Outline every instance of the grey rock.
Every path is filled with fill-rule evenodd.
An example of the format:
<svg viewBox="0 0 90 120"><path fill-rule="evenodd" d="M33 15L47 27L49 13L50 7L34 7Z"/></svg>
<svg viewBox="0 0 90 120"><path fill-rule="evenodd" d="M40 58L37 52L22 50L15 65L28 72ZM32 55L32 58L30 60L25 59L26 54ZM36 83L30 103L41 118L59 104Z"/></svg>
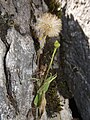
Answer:
<svg viewBox="0 0 90 120"><path fill-rule="evenodd" d="M35 59L35 52L32 37L31 39L30 35L22 36L13 28L7 31L7 41L11 42L10 43L10 47L6 57L6 64L7 76L5 80L5 76L3 63L4 64L4 58L6 50L6 48L3 42L1 40L0 43L0 110L1 120L17 120L25 120L28 112L31 108L31 104L33 99L33 82L31 81L32 75L36 68ZM31 120L33 119L32 117L31 115Z"/></svg>
<svg viewBox="0 0 90 120"><path fill-rule="evenodd" d="M31 79L33 74L37 68L36 63L36 54L34 46L35 38L33 34L36 18L41 14L48 11L48 8L44 1L45 0L0 0L0 37L0 93L0 119L3 120L33 120L35 116L33 116L31 111L33 98L34 97L33 93L34 85ZM64 75L60 76L62 80L65 80L68 84L69 88L69 92L72 93L70 97L74 97L75 100L80 113L83 119L84 120L89 120L90 118L90 94L89 96L90 88L90 48L90 20L90 4L89 0L85 1L86 0L61 0L62 4L62 10L63 14L62 18L63 24L62 36L63 40L61 42L60 59L60 70L63 74ZM43 117L42 120L47 119L46 112ZM13 21L14 23L12 26L9 21ZM3 16L8 13L8 17ZM5 17L3 18L1 16Z"/></svg>
<svg viewBox="0 0 90 120"><path fill-rule="evenodd" d="M11 82L11 84L12 90L11 88L13 98L17 101L17 107L19 107L14 109L16 109L20 112L19 119L23 119L22 120L26 119L26 116L29 110L30 108L31 110L31 105L33 98L33 94L32 96L33 90L33 82L30 81L31 75L32 77L33 72L35 72L36 66L34 56L35 56L35 52L33 44L33 40L32 39L29 35L22 36L14 29L10 29L12 30L8 30L7 36L7 40L10 41L12 41L10 47L10 49L7 54L6 61L7 70L10 71L9 82ZM32 67L33 65L33 69ZM9 91L9 88L8 89Z"/></svg>
<svg viewBox="0 0 90 120"><path fill-rule="evenodd" d="M34 46L34 41L31 33L33 32L31 28L35 23L35 18L36 20L37 16L44 12L48 9L45 3L40 1L30 0L0 0L0 120L33 120L35 116L32 115L32 102L34 97L33 93L34 89L34 85L32 79L31 81L32 76L35 71L37 67L36 62L36 52ZM47 119L46 113L44 113L42 120ZM12 22L13 24L9 23Z"/></svg>
<svg viewBox="0 0 90 120"><path fill-rule="evenodd" d="M62 31L63 37L61 49L61 58L63 62L63 65L61 65L61 71L63 72L63 76L62 79L63 79L67 82L69 87L69 90L72 94L72 98L73 96L75 100L79 111L83 120L90 120L90 81L90 57L89 59L90 53L90 26L90 21L89 23L90 17L90 1L88 0L86 1L82 0L76 1L78 0L70 0L64 1L66 0L61 0L62 4L62 10L63 14L62 18L63 22L63 29Z"/></svg>

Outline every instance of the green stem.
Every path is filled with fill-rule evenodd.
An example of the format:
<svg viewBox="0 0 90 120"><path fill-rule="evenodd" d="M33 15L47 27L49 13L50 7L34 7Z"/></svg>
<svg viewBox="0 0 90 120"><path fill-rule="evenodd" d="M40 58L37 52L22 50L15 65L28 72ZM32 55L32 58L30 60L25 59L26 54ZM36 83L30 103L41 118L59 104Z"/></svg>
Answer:
<svg viewBox="0 0 90 120"><path fill-rule="evenodd" d="M46 80L50 69L53 62L53 61L57 48L54 48L54 49L51 59L48 69L46 73L45 80Z"/></svg>

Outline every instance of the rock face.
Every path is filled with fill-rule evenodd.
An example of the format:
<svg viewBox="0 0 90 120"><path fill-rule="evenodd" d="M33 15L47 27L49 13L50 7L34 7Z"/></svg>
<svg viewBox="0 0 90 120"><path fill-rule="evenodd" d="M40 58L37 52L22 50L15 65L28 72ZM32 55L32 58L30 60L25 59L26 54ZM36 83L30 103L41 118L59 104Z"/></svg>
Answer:
<svg viewBox="0 0 90 120"><path fill-rule="evenodd" d="M34 119L33 118L33 115L29 112L31 111L31 106L33 98L33 88L34 86L32 81L31 80L32 75L34 72L36 68L36 55L34 47L34 42L30 34L30 28L29 24L30 24L31 13L30 0L22 0L18 1L14 0L10 0L6 1L0 0L0 120L28 120L29 118L30 117L30 120ZM30 116L29 117L30 113L32 115ZM15 25L17 26L19 27L15 27Z"/></svg>
<svg viewBox="0 0 90 120"><path fill-rule="evenodd" d="M68 81L67 82L69 86L69 90L72 94L72 97L74 97L76 103L79 111L83 120L90 120L90 81L90 31L90 1L88 0L87 1L83 0L61 0L62 4L62 9L63 13L62 17L63 21L63 27L62 34L63 34L62 38L61 57L61 70L63 73L62 79L66 81Z"/></svg>
<svg viewBox="0 0 90 120"><path fill-rule="evenodd" d="M36 64L36 54L34 46L35 42L35 36L33 32L34 26L35 21L36 23L36 18L41 14L48 11L47 5L45 4L44 0L0 0L0 120L33 120L34 118L31 111L33 98L34 97L33 92L34 85L31 79L33 74L36 69L37 65ZM89 80L90 76L89 71L90 73L90 51L89 47L90 43L90 23L89 19L90 8L89 10L90 5L89 0L85 1L86 0L61 0L63 16L62 15L63 24L62 37L60 55L60 70L64 73L60 77L68 83L69 88L69 92L72 96L75 100L80 113L83 119L84 120L90 120L90 94L89 96L90 88L90 84ZM46 120L48 119L45 113L42 119L42 120Z"/></svg>
<svg viewBox="0 0 90 120"><path fill-rule="evenodd" d="M36 39L34 31L34 25L36 21L36 18L41 14L48 11L48 7L47 6L43 0L16 0L0 0L0 120L34 120L34 118L38 116L36 116L32 114L32 102L34 97L33 93L34 89L34 85L31 79L32 75L35 71L37 66L36 63L36 56L35 45ZM64 103L64 99L63 102L63 107L65 103L66 108L64 108L64 109L61 116L62 120L64 120L68 118L70 120L72 119L70 111L68 107L68 102ZM41 119L42 120L49 120L49 118L47 118L46 111L45 111ZM59 115L53 119L55 120L60 119L60 114L58 114ZM65 117L64 114L67 113Z"/></svg>

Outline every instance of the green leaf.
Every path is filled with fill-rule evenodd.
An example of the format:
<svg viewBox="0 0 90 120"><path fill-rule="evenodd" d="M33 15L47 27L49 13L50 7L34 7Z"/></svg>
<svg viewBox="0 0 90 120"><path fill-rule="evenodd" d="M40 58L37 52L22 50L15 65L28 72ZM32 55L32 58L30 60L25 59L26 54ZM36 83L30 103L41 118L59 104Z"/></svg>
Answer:
<svg viewBox="0 0 90 120"><path fill-rule="evenodd" d="M37 108L39 106L42 100L42 96L44 92L44 94L47 92L51 82L57 77L57 74L53 75L52 77L52 75L46 79L42 86L40 88L37 92L36 96L34 100L34 104Z"/></svg>
<svg viewBox="0 0 90 120"><path fill-rule="evenodd" d="M55 49L56 48L59 48L60 47L60 43L56 40L54 44Z"/></svg>
<svg viewBox="0 0 90 120"><path fill-rule="evenodd" d="M37 106L38 106L39 100L39 94L37 94L34 100L34 105Z"/></svg>
<svg viewBox="0 0 90 120"><path fill-rule="evenodd" d="M56 80L57 74L54 75L52 77L52 75L45 80L45 82L50 82L51 83L55 78Z"/></svg>
<svg viewBox="0 0 90 120"><path fill-rule="evenodd" d="M46 93L48 89L50 84L57 76L57 74L53 75L55 76L51 76L45 80L45 81L38 91L39 94L42 94L44 91Z"/></svg>
<svg viewBox="0 0 90 120"><path fill-rule="evenodd" d="M46 93L49 87L49 83L47 82L48 83L44 83L39 90L40 94L41 93L45 92Z"/></svg>
<svg viewBox="0 0 90 120"><path fill-rule="evenodd" d="M38 92L40 93L37 93L35 98L34 100L34 104L37 108L40 104L42 99L43 92Z"/></svg>

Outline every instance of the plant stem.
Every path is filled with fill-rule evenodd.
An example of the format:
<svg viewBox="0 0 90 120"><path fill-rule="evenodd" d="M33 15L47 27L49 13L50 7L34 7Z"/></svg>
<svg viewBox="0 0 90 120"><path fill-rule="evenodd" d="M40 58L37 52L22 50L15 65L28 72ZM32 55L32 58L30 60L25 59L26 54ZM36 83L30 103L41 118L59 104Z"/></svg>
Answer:
<svg viewBox="0 0 90 120"><path fill-rule="evenodd" d="M57 48L54 48L54 49L51 59L49 66L46 73L45 80L46 80L50 69L53 62L53 61Z"/></svg>

